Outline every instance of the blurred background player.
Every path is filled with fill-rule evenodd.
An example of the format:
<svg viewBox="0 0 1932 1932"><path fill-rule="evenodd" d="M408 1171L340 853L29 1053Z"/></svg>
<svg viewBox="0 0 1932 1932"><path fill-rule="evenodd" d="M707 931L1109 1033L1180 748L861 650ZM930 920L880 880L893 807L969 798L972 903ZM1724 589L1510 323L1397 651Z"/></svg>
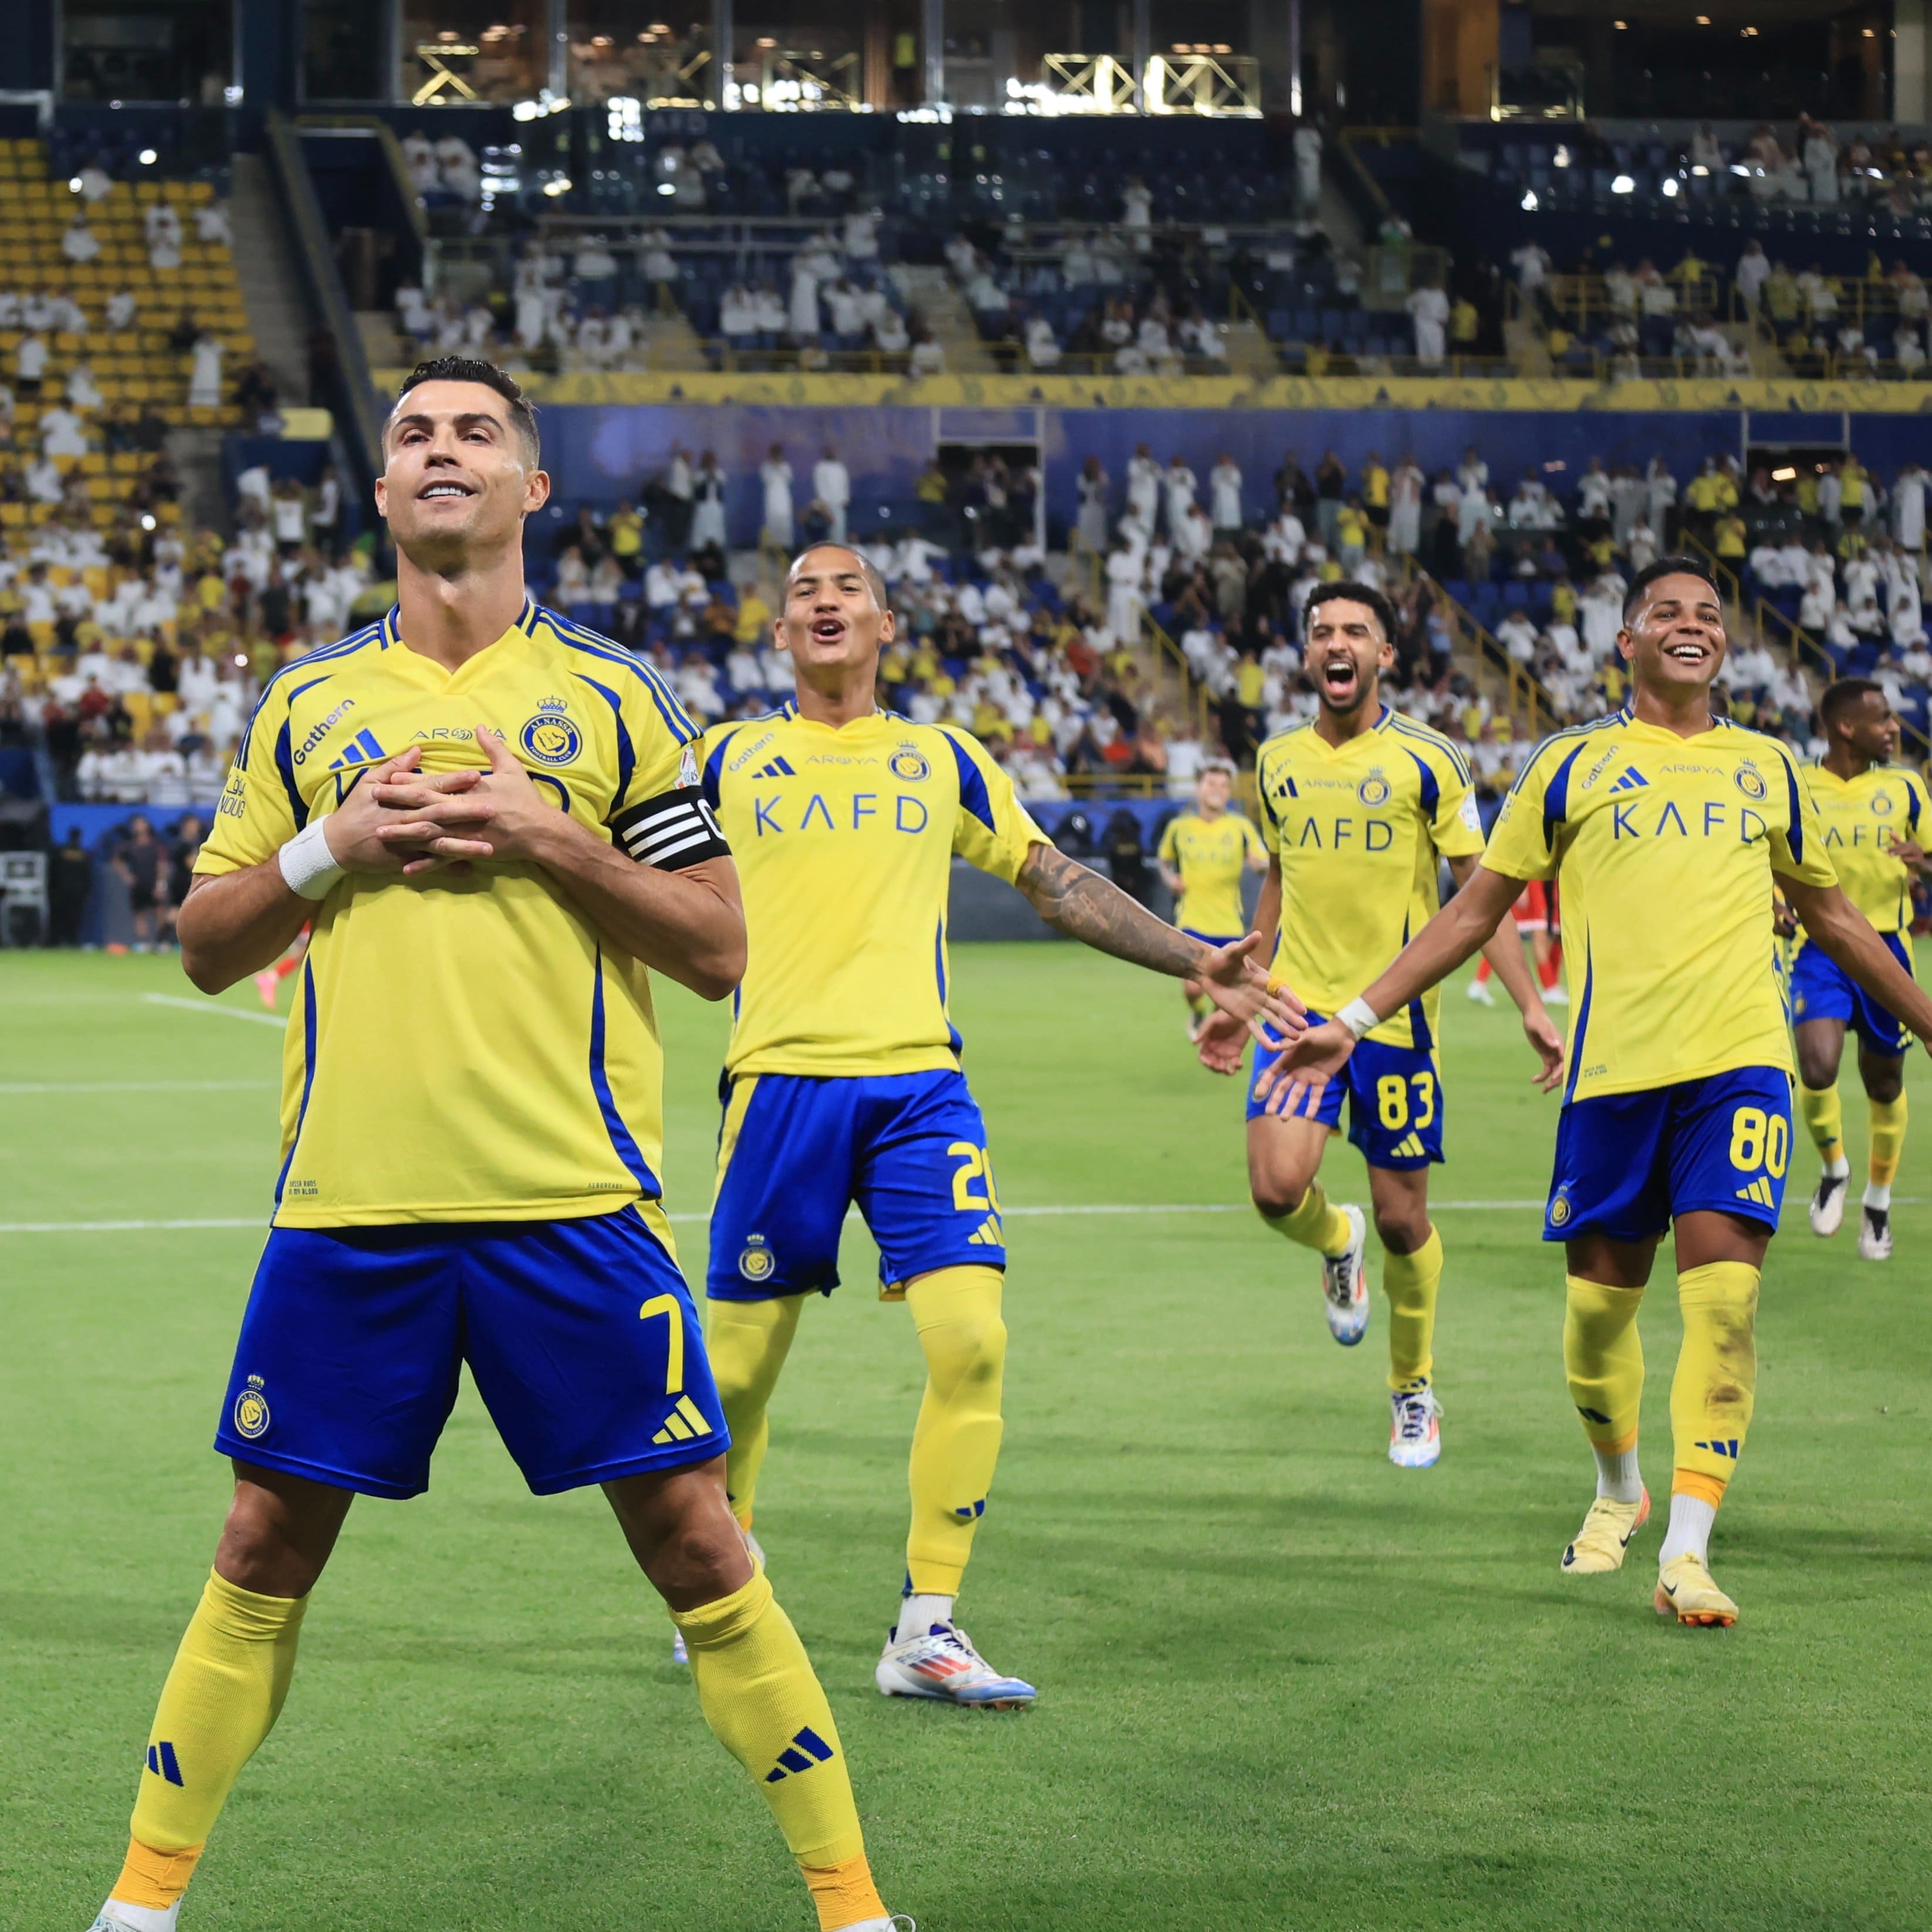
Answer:
<svg viewBox="0 0 1932 1932"><path fill-rule="evenodd" d="M1573 958L1582 962L1544 1239L1566 1244L1565 1364L1570 1392L1598 1464L1598 1496L1562 1560L1568 1575L1616 1571L1650 1509L1636 1451L1644 1364L1635 1319L1661 1234L1673 1226L1684 1339L1672 1390L1673 1494L1654 1602L1659 1612L1696 1625L1734 1624L1738 1609L1709 1574L1708 1539L1751 1422L1756 1372L1754 1328L1762 1263L1778 1222L1790 1153L1792 1060L1782 985L1771 946L1775 879L1808 935L1856 983L1932 1041L1932 1004L1838 885L1806 778L1782 743L1712 715L1708 696L1727 648L1716 586L1694 560L1670 556L1639 573L1629 590L1617 646L1630 668L1633 699L1616 713L1546 740L1510 793L1481 863L1467 885L1364 992L1283 1052L1268 1076L1270 1107L1293 1107L1302 1073L1332 1076L1387 1013L1414 1001L1492 936L1528 877L1558 878Z"/></svg>
<svg viewBox="0 0 1932 1932"><path fill-rule="evenodd" d="M1529 949L1540 992L1546 1007L1568 1005L1570 998L1561 980L1561 947L1554 934L1550 916L1555 890L1540 880L1528 882L1511 910L1511 920L1517 938ZM1486 952L1480 958L1466 993L1472 1001L1492 1006L1495 998L1488 983L1494 970Z"/></svg>
<svg viewBox="0 0 1932 1932"><path fill-rule="evenodd" d="M961 1071L962 1039L949 1020L946 911L954 855L1016 886L1057 929L1115 956L1204 985L1238 1026L1263 1010L1294 1031L1299 1013L1270 996L1249 938L1216 950L1186 936L1052 846L1017 801L1006 773L969 734L880 711L874 693L879 656L896 623L878 573L853 550L825 544L803 551L790 566L773 637L796 668L797 699L772 715L712 730L704 750L704 796L741 851L749 952L729 1048L707 1281L710 1348L732 1436L726 1479L733 1508L748 1532L770 1429L766 1411L808 1295L836 1287L841 1228L855 1200L879 1247L882 1298L907 1302L928 1372L910 1457L912 1514L900 1610L874 1673L882 1693L994 1706L1030 1702L1034 1687L994 1671L953 1621L954 1604L992 1485L1002 1432L1004 1231L983 1120Z"/></svg>
<svg viewBox="0 0 1932 1932"><path fill-rule="evenodd" d="M1390 960L1438 908L1438 871L1445 860L1459 885L1468 878L1484 845L1468 766L1447 738L1398 714L1381 698L1379 673L1394 662L1393 611L1378 590L1341 581L1312 592L1305 607L1306 662L1320 700L1316 719L1265 742L1257 757L1258 794L1269 862L1255 930L1273 950L1273 967L1318 1015L1329 1018L1377 962ZM1442 1160L1444 1103L1436 1044L1439 998L1432 991L1382 1021L1343 1078L1306 1096L1290 1118L1268 1111L1250 1088L1246 1147L1252 1198L1270 1227L1322 1255L1327 1319L1338 1342L1358 1343L1369 1323L1365 1219L1358 1205L1330 1204L1316 1175L1347 1097L1350 1140L1365 1156L1390 1309L1390 1460L1402 1467L1429 1467L1441 1454L1440 1411L1432 1384L1432 1336L1444 1252L1427 1204L1427 1168ZM1513 934L1489 948L1542 1060L1546 1091L1561 1078L1562 1048ZM1238 1026L1210 1019L1200 1029L1203 1063L1225 1072L1239 1070ZM1268 1052L1256 1048L1256 1078L1271 1064Z"/></svg>
<svg viewBox="0 0 1932 1932"><path fill-rule="evenodd" d="M1868 1100L1869 1123L1868 1181L1863 1198L1857 1252L1864 1259L1885 1260L1892 1254L1891 1190L1902 1154L1908 1114L1903 1069L1911 1033L1896 1014L1876 1004L1823 950L1800 939L1791 972L1792 1007L1799 1070L1798 1107L1824 1165L1808 1213L1814 1233L1829 1237L1840 1226L1849 1177L1838 1079L1847 1026L1858 1033L1858 1068ZM1871 923L1907 973L1911 973L1913 877L1925 868L1926 788L1918 773L1892 763L1899 748L1899 726L1882 687L1868 678L1845 678L1826 688L1818 707L1829 748L1808 774L1824 832L1824 842L1846 896Z"/></svg>
<svg viewBox="0 0 1932 1932"><path fill-rule="evenodd" d="M1253 824L1243 814L1228 809L1234 769L1227 760L1213 760L1204 766L1196 782L1195 812L1176 814L1163 831L1156 854L1161 878L1175 899L1174 924L1189 935L1216 949L1235 943L1248 929L1240 895L1244 870L1263 872L1268 864L1267 850ZM1188 1034L1191 1041L1213 1005L1199 982L1188 979L1182 983L1189 1013Z"/></svg>
<svg viewBox="0 0 1932 1932"><path fill-rule="evenodd" d="M523 526L548 498L533 414L514 383L489 365L450 357L418 366L386 424L375 500L398 547L399 604L379 623L297 660L267 686L178 920L184 968L201 991L218 992L280 954L311 916L315 928L284 1056L284 1154L271 1231L245 1312L216 1445L233 1461L236 1492L211 1575L160 1696L123 1868L94 1932L175 1932L182 1894L233 1782L274 1723L290 1683L304 1610L356 1496L421 1493L464 1364L530 1489L544 1496L601 1484L633 1552L688 1642L704 1716L764 1793L813 1894L822 1927L891 1932L868 1870L838 1732L803 1648L733 1519L723 1487L724 1424L661 1203L662 1064L649 968L717 1000L733 990L746 958L743 920L730 854L698 800L694 728L647 668L527 600ZM341 755L284 765L290 736Z"/></svg>

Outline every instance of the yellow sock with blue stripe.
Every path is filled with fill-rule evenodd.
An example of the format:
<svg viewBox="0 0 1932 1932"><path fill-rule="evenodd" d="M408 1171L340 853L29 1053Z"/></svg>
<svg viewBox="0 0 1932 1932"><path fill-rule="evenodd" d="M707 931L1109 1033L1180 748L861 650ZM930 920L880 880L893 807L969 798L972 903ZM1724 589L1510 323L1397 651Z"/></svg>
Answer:
<svg viewBox="0 0 1932 1932"><path fill-rule="evenodd" d="M1869 1134L1869 1180L1874 1186L1889 1190L1900 1166L1907 1124L1907 1096L1902 1090L1896 1099L1889 1102L1868 1100Z"/></svg>
<svg viewBox="0 0 1932 1932"><path fill-rule="evenodd" d="M862 1834L838 1736L826 1700L800 1641L761 1568L739 1591L694 1610L671 1613L685 1639L702 1711L715 1736L750 1774L767 1802L818 1905L822 1932L885 1916L866 1862Z"/></svg>
<svg viewBox="0 0 1932 1932"><path fill-rule="evenodd" d="M1430 1382L1432 1367L1432 1333L1444 1256L1438 1232L1432 1226L1424 1244L1409 1254L1384 1253L1382 1284L1390 1304L1389 1387L1396 1392L1414 1389Z"/></svg>
<svg viewBox="0 0 1932 1932"><path fill-rule="evenodd" d="M1827 1169L1835 1171L1844 1159L1842 1107L1839 1090L1835 1084L1823 1089L1814 1089L1801 1085L1796 1089L1799 1112Z"/></svg>
<svg viewBox="0 0 1932 1932"><path fill-rule="evenodd" d="M928 1379L914 1437L908 1472L913 1516L906 1549L909 1589L914 1596L956 1596L980 1518L984 1514L1002 1440L1001 1395L1006 1333L1000 1314L1004 1271L984 1264L935 1270L909 1282L905 1294L927 1364Z"/></svg>
<svg viewBox="0 0 1932 1932"><path fill-rule="evenodd" d="M164 1910L179 1898L236 1778L272 1727L287 1693L307 1599L273 1598L243 1590L212 1572L176 1654L159 1701L132 1820L129 1856L111 1895L128 1904Z"/></svg>
<svg viewBox="0 0 1932 1932"><path fill-rule="evenodd" d="M1646 1368L1636 1320L1643 1290L1610 1286L1572 1275L1567 1276L1563 1353L1569 1391L1597 1462L1598 1496L1635 1504L1642 1495L1637 1457L1637 1436Z"/></svg>
<svg viewBox="0 0 1932 1932"><path fill-rule="evenodd" d="M757 1301L710 1300L707 1306L706 1352L732 1439L727 1455L726 1484L730 1503L742 1527L751 1527L757 1481L769 1444L768 1403L794 1336L806 1296L801 1294Z"/></svg>
<svg viewBox="0 0 1932 1932"><path fill-rule="evenodd" d="M1300 1203L1286 1215L1262 1216L1268 1226L1298 1244L1313 1249L1330 1258L1342 1255L1348 1249L1352 1237L1349 1223L1340 1209L1330 1204L1318 1179L1311 1180Z"/></svg>

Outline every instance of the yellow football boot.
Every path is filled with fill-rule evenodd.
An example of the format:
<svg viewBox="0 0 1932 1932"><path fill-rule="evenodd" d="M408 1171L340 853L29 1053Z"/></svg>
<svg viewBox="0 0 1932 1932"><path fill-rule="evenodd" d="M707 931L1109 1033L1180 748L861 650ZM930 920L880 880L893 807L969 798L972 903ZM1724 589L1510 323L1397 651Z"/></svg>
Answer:
<svg viewBox="0 0 1932 1932"><path fill-rule="evenodd" d="M1736 1624L1739 1612L1736 1604L1717 1587L1705 1563L1694 1554L1687 1553L1662 1566L1654 1602L1658 1614L1676 1618L1680 1624L1704 1627L1730 1627Z"/></svg>
<svg viewBox="0 0 1932 1932"><path fill-rule="evenodd" d="M1642 1489L1639 1501L1634 1504L1599 1496L1593 1502L1575 1538L1566 1546L1560 1566L1564 1573L1578 1575L1604 1574L1621 1569L1629 1541L1650 1517L1651 1502L1647 1488Z"/></svg>

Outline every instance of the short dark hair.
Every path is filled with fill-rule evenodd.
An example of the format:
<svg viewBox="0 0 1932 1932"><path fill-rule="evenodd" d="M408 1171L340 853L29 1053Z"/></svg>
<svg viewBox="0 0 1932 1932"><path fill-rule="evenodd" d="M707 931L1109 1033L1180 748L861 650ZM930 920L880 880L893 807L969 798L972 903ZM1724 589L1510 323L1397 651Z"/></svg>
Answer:
<svg viewBox="0 0 1932 1932"><path fill-rule="evenodd" d="M1633 612L1641 605L1644 593L1652 584L1663 578L1674 575L1690 575L1706 583L1720 607L1723 601L1714 578L1707 566L1688 556L1676 555L1659 557L1636 574L1624 599L1622 616L1626 626Z"/></svg>
<svg viewBox="0 0 1932 1932"><path fill-rule="evenodd" d="M1303 615L1304 632L1317 607L1329 601L1343 600L1355 602L1370 609L1376 616L1386 641L1394 642L1398 622L1394 606L1382 591L1366 584L1344 580L1319 585L1309 594L1304 605Z"/></svg>
<svg viewBox="0 0 1932 1932"><path fill-rule="evenodd" d="M497 365L480 358L445 355L420 362L406 377L398 392L398 403L418 386L430 381L472 382L490 388L507 401L512 424L534 464L541 460L541 441L536 410L516 380Z"/></svg>
<svg viewBox="0 0 1932 1932"><path fill-rule="evenodd" d="M1850 676L1837 680L1827 686L1817 701L1820 718L1828 732L1838 719L1848 713L1868 694L1885 694L1882 687L1875 680L1864 676Z"/></svg>
<svg viewBox="0 0 1932 1932"><path fill-rule="evenodd" d="M820 549L835 549L842 550L854 558L882 612L891 610L890 596L880 572L854 545L827 540L809 544L795 554L787 568L784 581L787 586L802 558Z"/></svg>

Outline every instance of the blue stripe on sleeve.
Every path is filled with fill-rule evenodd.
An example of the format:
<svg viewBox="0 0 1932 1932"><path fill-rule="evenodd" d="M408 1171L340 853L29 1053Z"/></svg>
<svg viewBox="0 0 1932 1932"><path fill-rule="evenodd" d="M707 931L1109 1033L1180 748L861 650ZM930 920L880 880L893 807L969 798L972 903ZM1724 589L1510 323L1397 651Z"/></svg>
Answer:
<svg viewBox="0 0 1932 1932"><path fill-rule="evenodd" d="M952 750L958 768L961 806L992 832L997 834L993 808L986 779L974 759L953 733L942 728L943 734Z"/></svg>

